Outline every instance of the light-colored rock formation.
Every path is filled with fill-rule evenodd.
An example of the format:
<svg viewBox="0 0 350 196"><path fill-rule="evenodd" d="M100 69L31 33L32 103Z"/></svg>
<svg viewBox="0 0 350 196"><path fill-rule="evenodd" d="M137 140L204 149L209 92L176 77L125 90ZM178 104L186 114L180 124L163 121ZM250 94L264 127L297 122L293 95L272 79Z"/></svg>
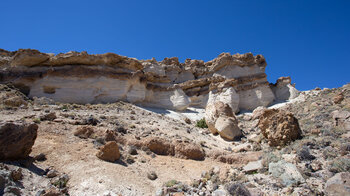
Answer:
<svg viewBox="0 0 350 196"><path fill-rule="evenodd" d="M223 53L213 60L206 62L199 60L186 59L184 63L180 63L177 57L166 58L162 61L151 60L139 60L122 56L112 53L92 55L85 52L69 52L56 55L43 53L32 49L22 49L12 52L0 49L0 83L12 83L23 92L31 97L46 97L59 102L80 103L107 103L121 100L148 106L179 110L184 110L189 106L205 108L208 102L221 101L228 104L235 113L241 110L252 110L259 106L267 106L274 101L276 95L280 98L285 98L284 88L293 89L288 85L276 85L279 87L274 94L267 81L265 72L266 62L262 55L244 54L235 54Z"/></svg>
<svg viewBox="0 0 350 196"><path fill-rule="evenodd" d="M276 82L275 84L270 84L270 86L277 100L279 100L283 101L292 99L296 98L299 94L299 92L291 82L291 78L289 77L280 77Z"/></svg>
<svg viewBox="0 0 350 196"><path fill-rule="evenodd" d="M215 125L215 127L217 131L221 137L227 140L232 140L242 135L241 129L238 126L238 122L236 118L234 117L221 116L216 120Z"/></svg>

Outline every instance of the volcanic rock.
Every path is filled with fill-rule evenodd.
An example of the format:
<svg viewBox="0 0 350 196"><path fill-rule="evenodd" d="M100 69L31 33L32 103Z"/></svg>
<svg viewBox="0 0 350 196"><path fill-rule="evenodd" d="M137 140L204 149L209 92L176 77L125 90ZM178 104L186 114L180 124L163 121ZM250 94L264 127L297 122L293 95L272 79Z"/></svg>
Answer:
<svg viewBox="0 0 350 196"><path fill-rule="evenodd" d="M113 162L119 159L120 157L119 147L115 141L111 141L109 142L108 142L103 146L99 149L99 151L96 155L98 158L106 161Z"/></svg>
<svg viewBox="0 0 350 196"><path fill-rule="evenodd" d="M32 146L34 145L35 140L37 136L37 132L38 126L37 124L30 124L19 122L1 122L0 125L0 160L15 159L19 159L26 158L30 154Z"/></svg>
<svg viewBox="0 0 350 196"><path fill-rule="evenodd" d="M265 138L267 138L268 142L270 146L283 146L290 142L295 140L301 138L301 130L299 126L298 120L296 119L292 113L281 110L273 109L266 109L262 114L259 119L259 127L261 131Z"/></svg>

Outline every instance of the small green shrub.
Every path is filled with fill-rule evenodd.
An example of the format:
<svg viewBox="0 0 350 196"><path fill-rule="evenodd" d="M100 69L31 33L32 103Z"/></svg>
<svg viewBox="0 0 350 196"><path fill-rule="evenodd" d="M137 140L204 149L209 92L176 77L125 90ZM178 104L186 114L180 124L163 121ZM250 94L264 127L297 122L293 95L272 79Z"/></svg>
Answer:
<svg viewBox="0 0 350 196"><path fill-rule="evenodd" d="M207 124L206 123L204 118L200 119L202 120L197 121L196 126L200 128L208 128Z"/></svg>
<svg viewBox="0 0 350 196"><path fill-rule="evenodd" d="M33 121L34 123L39 124L40 124L41 121L40 118L34 118Z"/></svg>
<svg viewBox="0 0 350 196"><path fill-rule="evenodd" d="M178 182L175 180L171 180L165 183L166 188L167 187L171 187L177 184Z"/></svg>

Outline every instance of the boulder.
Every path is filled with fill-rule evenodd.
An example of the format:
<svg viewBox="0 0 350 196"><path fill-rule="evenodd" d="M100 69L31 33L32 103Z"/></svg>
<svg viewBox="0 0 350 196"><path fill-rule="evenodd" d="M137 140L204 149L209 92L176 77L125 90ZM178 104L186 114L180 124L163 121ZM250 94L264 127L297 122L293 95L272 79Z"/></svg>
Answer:
<svg viewBox="0 0 350 196"><path fill-rule="evenodd" d="M333 101L336 105L337 104L341 103L344 99L344 94L341 92L339 93L335 96L333 97Z"/></svg>
<svg viewBox="0 0 350 196"><path fill-rule="evenodd" d="M209 129L213 134L218 134L218 132L216 128L215 127L215 123L219 116L225 116L232 117L233 115L232 109L230 108L228 104L224 104L223 102L219 101L212 103L208 103L205 110L205 119Z"/></svg>
<svg viewBox="0 0 350 196"><path fill-rule="evenodd" d="M239 137L242 136L242 132L240 128L238 126L238 122L236 118L235 117L221 116L216 120L215 125L215 127L220 136L224 139L229 140L234 140L234 139Z"/></svg>
<svg viewBox="0 0 350 196"><path fill-rule="evenodd" d="M273 176L280 179L282 184L286 186L288 186L294 184L305 182L305 180L300 173L294 164L283 161L280 161L275 163L273 162L269 164L269 173Z"/></svg>
<svg viewBox="0 0 350 196"><path fill-rule="evenodd" d="M205 153L201 146L197 144L188 143L182 142L176 142L175 145L175 156L181 158L196 160L203 160L205 157Z"/></svg>
<svg viewBox="0 0 350 196"><path fill-rule="evenodd" d="M296 119L292 113L286 111L274 109L266 109L262 114L259 119L259 123L258 125L263 135L267 139L270 146L283 146L294 140L301 138L301 130L299 126L298 120Z"/></svg>
<svg viewBox="0 0 350 196"><path fill-rule="evenodd" d="M152 137L150 138L149 138L145 141L144 146L145 146L149 149L156 154L161 155L174 155L174 146L168 141L162 138L156 137Z"/></svg>
<svg viewBox="0 0 350 196"><path fill-rule="evenodd" d="M110 141L105 144L105 145L100 148L96 155L98 158L106 161L113 162L119 159L120 157L119 147L115 141Z"/></svg>
<svg viewBox="0 0 350 196"><path fill-rule="evenodd" d="M74 135L80 138L86 139L91 137L90 136L94 133L94 128L91 126L80 126L82 127L78 127L74 133Z"/></svg>
<svg viewBox="0 0 350 196"><path fill-rule="evenodd" d="M37 134L38 125L33 123L34 124L29 124L21 122L4 122L0 124L0 160L16 159L20 159L25 158L31 153L31 149L34 144Z"/></svg>
<svg viewBox="0 0 350 196"><path fill-rule="evenodd" d="M350 173L348 172L341 172L343 173L338 173L328 180L325 185L325 190L329 195L333 195L344 196L350 195Z"/></svg>

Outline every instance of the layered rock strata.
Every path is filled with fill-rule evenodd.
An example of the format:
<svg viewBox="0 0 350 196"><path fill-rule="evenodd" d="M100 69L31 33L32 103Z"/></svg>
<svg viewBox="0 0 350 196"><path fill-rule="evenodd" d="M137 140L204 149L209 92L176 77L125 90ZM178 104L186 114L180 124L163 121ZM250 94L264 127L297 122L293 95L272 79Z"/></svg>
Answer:
<svg viewBox="0 0 350 196"><path fill-rule="evenodd" d="M30 97L47 97L59 102L76 103L107 103L121 100L146 106L157 107L178 110L184 110L189 106L205 108L209 98L229 104L236 113L240 110L252 110L259 106L267 106L274 100L275 96L267 81L265 72L266 62L262 55L253 56L251 53L230 55L229 53L222 53L216 58L208 62L188 59L181 64L177 57L167 58L159 62L154 59L148 60L139 60L110 53L91 55L84 52L71 52L56 55L44 53L31 49L22 49L12 52L0 49L0 83L11 83Z"/></svg>

